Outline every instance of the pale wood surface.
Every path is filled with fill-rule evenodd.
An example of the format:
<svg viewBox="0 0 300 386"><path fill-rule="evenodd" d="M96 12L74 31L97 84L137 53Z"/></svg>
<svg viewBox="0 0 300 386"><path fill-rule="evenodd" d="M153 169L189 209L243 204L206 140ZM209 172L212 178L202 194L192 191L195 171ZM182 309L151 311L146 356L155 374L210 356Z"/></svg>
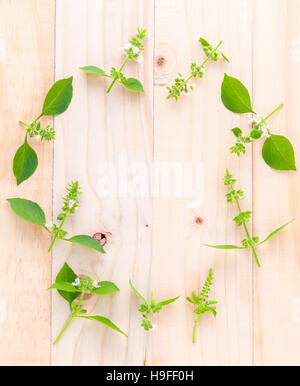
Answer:
<svg viewBox="0 0 300 386"><path fill-rule="evenodd" d="M251 205L251 156L250 152L240 164L228 151L232 141L232 135L228 129L240 124L239 117L229 113L224 108L220 99L220 86L225 71L244 79L251 86L251 18L251 1L242 3L234 1L156 1L156 45L160 47L160 55L164 43L168 48L164 83L170 83L178 71L186 73L192 60L203 61L203 53L197 39L202 36L215 43L224 40L223 51L230 57L233 64L229 66L223 62L208 65L205 78L195 81L196 87L192 97L182 97L179 103L165 101L166 91L161 81L155 88L155 142L154 151L156 159L172 162L177 161L202 162L204 169L204 201L199 209L187 209L185 199L156 199L154 209L153 280L155 292L163 297L182 294L181 300L159 316L159 329L153 335L153 364L251 364L252 323L251 310L252 299L251 278L252 262L248 254L220 252L203 247L202 243L238 242L243 238L242 233L235 231L232 221L236 208L227 207L222 179L227 166L235 171L247 193L247 200L243 205ZM212 296L220 302L218 319L208 314L203 318L197 330L198 344L192 346L193 308L183 299L194 290L199 291L210 267L214 269L216 278ZM195 218L200 216L204 222L200 225L196 225ZM181 331L179 340L177 331Z"/></svg>
<svg viewBox="0 0 300 386"><path fill-rule="evenodd" d="M89 312L108 317L126 331L133 331L128 340L115 332L95 323L75 321L66 334L63 344L58 344L53 353L53 364L143 364L147 347L147 337L139 327L140 319L137 310L137 303L130 289L128 281L131 277L141 291L146 293L150 284L152 217L152 199L134 198L112 198L102 199L97 187L101 176L101 163L107 161L117 166L120 156L128 157L128 162L142 162L149 165L153 157L153 96L153 65L154 9L152 1L77 1L75 8L73 1L59 0L57 4L56 67L56 77L60 78L75 73L74 85L75 93L71 108L55 122L58 133L54 154L54 214L59 210L60 200L67 182L73 179L79 179L84 193L81 198L82 206L69 225L73 234L84 233L92 235L97 232L110 232L112 236L105 256L67 245L57 245L53 255L53 270L54 276L66 259L77 273L83 273L102 280L112 280L120 287L120 293L112 296L90 299L87 305ZM97 79L82 72L78 68L85 65L96 65L109 71L111 66L121 66L122 56L118 47L123 46L127 39L135 34L138 25L147 28L150 37L147 41L144 64L130 63L125 71L141 79L147 93L141 96L129 93L116 84L108 96L105 91L109 85L105 79ZM66 320L69 307L55 294L53 300L53 335L57 334Z"/></svg>
<svg viewBox="0 0 300 386"><path fill-rule="evenodd" d="M293 218L297 219L289 229L282 233L270 243L261 248L262 270L255 270L255 286L254 319L255 343L254 359L256 364L271 365L299 365L300 357L300 325L292 320L292 304L295 298L299 298L300 290L299 239L299 212L298 195L300 186L298 173L278 173L267 167L262 161L260 156L261 146L256 146L254 153L254 171L253 198L255 214L254 229L257 234L267 233L276 227ZM296 149L300 147L300 137L298 127L298 116L300 63L295 56L296 46L292 43L299 40L300 32L300 2L295 0L284 2L279 0L273 1L264 0L255 2L254 15L255 24L253 48L253 87L255 98L255 108L265 115L282 102L286 103L284 109L270 120L270 125L273 132L284 135L291 139ZM267 15L272 21L265 29L265 20L262 14ZM271 65L265 69L265 57ZM296 154L299 168L299 150Z"/></svg>
<svg viewBox="0 0 300 386"><path fill-rule="evenodd" d="M0 344L0 364L109 365L251 365L300 364L300 324L292 320L294 302L300 297L299 220L275 239L259 249L262 267L259 271L248 253L215 251L205 248L202 243L239 243L245 235L231 222L237 210L227 205L222 180L226 166L237 176L247 198L242 202L243 208L254 210L253 231L262 237L290 219L299 217L299 173L277 173L267 167L261 159L261 143L239 159L228 153L234 139L229 130L236 125L247 129L247 118L234 115L223 107L219 95L224 72L241 79L252 92L255 109L265 115L281 102L285 103L285 108L270 120L272 131L289 136L294 145L299 167L300 137L297 129L300 71L300 0L75 0L0 0L0 72L1 86L0 115L2 146L0 170L1 185ZM104 198L100 191L103 161L116 166L122 157L145 165L148 173L152 172L152 162L202 162L204 198L199 208L189 208L184 198L143 197ZM54 120L57 133L53 155L51 145L32 142L39 155L39 168L34 176L17 188L11 171L12 157L24 137L17 121L33 119L39 110L44 96L54 78L54 63L56 80L74 74L74 98L68 111ZM66 184L78 179L83 191L80 210L65 224L70 235L109 232L105 256L58 241L51 256L46 252L49 240L46 234L12 215L5 201L7 197L24 197L39 202L49 216L55 218L60 208ZM112 296L86 299L85 305L91 314L107 316L130 335L128 339L94 322L75 320L57 346L51 344L69 317L68 305L53 291L51 306L49 294L46 290L65 260L78 274L115 282L122 291ZM143 64L130 63L124 72L140 79L145 87L145 95L134 95L117 85L106 95L107 80L85 75L78 68L85 65L96 65L107 70L122 63L119 49L136 30L137 25L145 27L149 32ZM190 97L183 97L177 104L166 100L166 85L170 84L178 72L186 73L192 60L199 62L204 57L197 39L201 36L214 43L224 40L222 48L231 61L208 64L204 80L195 80L196 88ZM200 288L211 266L216 276L211 298L219 301L217 320L210 315L202 318L197 330L197 344L192 345L193 310L184 298ZM153 318L159 327L148 335L141 329L138 302L127 285L130 277L145 296L153 290L157 300L181 295L181 299Z"/></svg>
<svg viewBox="0 0 300 386"><path fill-rule="evenodd" d="M12 171L12 161L16 150L24 141L24 129L20 127L19 120L30 122L40 113L44 96L53 81L54 57L54 4L52 0L11 1L1 0L0 5L0 35L1 47L0 68L1 96L0 100L1 170L0 174L1 196L0 218L1 226L0 243L1 247L0 290L3 316L0 323L0 363L9 365L48 364L50 357L50 295L46 290L51 281L50 258L47 249L49 238L44 231L34 226L28 226L25 222L13 215L5 198L22 197L39 202L49 217L51 213L52 193L52 146L35 140L30 142L39 156L39 166L34 176L17 188Z"/></svg>

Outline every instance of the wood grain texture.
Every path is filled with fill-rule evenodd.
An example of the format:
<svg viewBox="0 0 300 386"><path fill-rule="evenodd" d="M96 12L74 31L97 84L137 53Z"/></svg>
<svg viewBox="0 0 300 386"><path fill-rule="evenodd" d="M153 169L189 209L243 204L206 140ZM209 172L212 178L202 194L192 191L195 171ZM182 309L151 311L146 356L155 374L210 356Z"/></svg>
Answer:
<svg viewBox="0 0 300 386"><path fill-rule="evenodd" d="M97 279L114 281L120 287L121 292L113 296L93 297L86 303L89 313L108 317L129 334L128 340L121 335L101 325L90 322L75 321L53 352L53 364L88 364L92 365L109 364L143 364L147 347L147 336L139 326L138 304L129 287L129 278L132 278L141 291L147 293L149 285L151 266L152 198L134 197L103 195L100 188L104 178L113 176L112 168L125 158L129 165L137 161L145 164L148 174L153 155L152 93L153 77L153 22L154 10L152 1L97 1L77 1L75 8L73 1L58 0L57 5L56 77L60 78L75 73L74 86L75 92L72 105L68 112L55 121L58 134L55 147L54 200L54 214L58 211L65 186L70 180L78 179L82 186L81 208L67 225L72 234L84 233L92 235L97 232L110 232L111 236L106 247L107 254L103 256L82 248L68 245L57 245L53 254L53 274L57 273L64 261L68 262L78 274L86 274ZM105 79L87 75L79 70L81 66L96 65L109 71L111 66L120 67L123 53L117 48L123 46L127 39L135 34L138 26L142 26L148 30L149 36L147 40L143 66L130 62L124 72L140 79L145 87L145 95L132 94L117 84L107 96L106 90L109 85ZM53 339L66 321L69 310L65 303L55 294L53 300ZM127 173L134 184L134 169ZM107 163L110 169L106 170Z"/></svg>
<svg viewBox="0 0 300 386"><path fill-rule="evenodd" d="M274 172L261 159L261 142L247 148L247 154L238 158L228 152L234 141L230 128L237 126L248 131L247 116L235 115L225 109L220 99L220 89L224 72L241 80L251 92L255 109L265 115L282 102L286 106L269 121L273 133L286 135L294 145L298 168L300 163L300 136L297 129L300 73L300 0L75 0L0 0L0 134L3 145L0 166L1 197L0 202L0 250L0 364L103 365L300 365L300 331L297 310L300 300L299 173ZM57 136L52 154L52 145L31 141L39 156L39 167L34 176L17 188L11 169L13 156L25 136L18 124L19 119L30 121L39 113L44 97L55 76L57 80L74 74L74 97L69 109L54 120ZM70 235L102 233L107 239L105 255L57 240L51 260L48 253L49 237L41 230L22 221L13 214L4 200L8 197L23 197L39 202L49 218L55 219L61 207L66 185L76 179L82 185L81 208L65 224ZM70 316L67 304L53 291L51 300L47 288L65 261L80 275L116 282L121 291L113 295L87 298L83 303L90 314L107 316L129 335L128 339L102 325L88 321L74 320L56 347L52 343ZM222 180L227 166L238 179L238 185L247 193L241 207L253 211L253 233L262 237L292 218L297 219L290 227L258 250L263 268L258 270L250 253L212 250L202 244L239 243L245 236L232 221L237 209L227 204ZM135 33L138 26L147 27L148 35L143 64L128 63L124 74L141 79L146 91L144 95L136 95L117 85L107 94L108 80L83 73L78 67L94 64L108 71L122 62L121 46ZM176 103L166 100L167 88L179 72L186 74L192 61L200 62L204 55L198 40L201 36L215 44L223 40L222 49L231 62L208 63L203 80L195 80L195 89L188 98L184 96ZM200 290L210 267L216 274L211 297L219 302L217 320L210 315L202 316L197 329L197 343L192 345L193 307L184 300L194 290ZM155 331L147 334L140 326L139 303L128 286L129 277L146 297L153 291L156 301L181 295L179 300L154 316ZM191 206L194 201L174 192L174 185L182 174L182 168L192 166L195 178L198 164L200 179L200 204ZM149 193L155 167L168 166L172 183L169 197L162 189L169 179L163 173L153 180L154 199ZM124 169L131 189L129 194L119 179ZM138 178L143 172L150 186L138 186Z"/></svg>
<svg viewBox="0 0 300 386"><path fill-rule="evenodd" d="M51 271L50 256L47 252L49 237L38 227L29 225L14 215L5 198L22 197L37 201L44 208L47 215L51 217L51 208L52 146L36 140L30 141L39 156L39 166L34 176L18 187L12 172L12 161L17 148L23 143L25 134L19 124L19 120L30 122L40 113L43 99L53 80L54 16L54 0L46 0L8 1L2 0L0 4L0 84L0 131L2 147L1 152L0 175L1 192L0 213L1 232L0 236L1 254L0 281L1 280L0 292L2 319L0 316L0 365L46 365L50 363L50 294L45 290L49 287Z"/></svg>
<svg viewBox="0 0 300 386"><path fill-rule="evenodd" d="M293 218L298 218L292 225L279 235L273 241L261 248L263 269L255 272L255 282L254 325L255 337L254 356L255 364L264 365L299 365L300 349L300 332L299 325L293 318L293 301L299 297L300 288L299 244L299 206L298 202L299 184L299 174L294 172L276 172L265 165L260 156L261 146L256 146L254 160L254 185L255 233L262 236L278 226ZM299 151L300 139L298 127L299 81L299 63L293 51L298 48L293 43L300 38L300 1L293 1L283 2L275 0L271 2L264 0L255 2L254 25L253 66L253 84L255 108L265 114L281 103L285 103L285 107L270 120L271 132L287 136L295 146L299 168ZM265 20L263 15L268 15L268 28L265 28Z"/></svg>
<svg viewBox="0 0 300 386"><path fill-rule="evenodd" d="M174 162L202 162L205 177L202 182L204 193L204 200L200 207L188 210L186 200L178 198L156 199L154 207L153 282L154 291L162 297L182 295L180 301L158 316L159 328L153 334L153 364L174 365L250 364L252 339L252 296L251 283L252 261L248 254L217 251L204 247L202 243L239 243L243 237L242 233L237 232L232 221L236 209L227 205L224 196L226 192L222 182L226 166L236 174L247 193L246 206L251 206L251 153L240 163L228 153L233 139L229 129L240 124L239 117L225 111L220 99L220 87L225 71L235 75L251 85L251 25L251 1L174 1L156 0L156 57L165 55L166 65L163 71L157 68L155 90L155 115L154 148L155 160ZM182 96L178 102L167 102L165 86L173 80L178 72L186 74L192 61L202 62L204 54L198 41L201 36L216 44L221 40L225 42L222 48L232 61L230 66L221 61L217 64L208 63L204 80L195 80L196 88L190 97ZM199 291L211 266L215 273L215 283L211 297L219 301L219 312L216 322L211 315L202 317L197 330L197 343L192 345L193 307L183 299L194 290ZM203 220L201 225L195 221L198 216Z"/></svg>

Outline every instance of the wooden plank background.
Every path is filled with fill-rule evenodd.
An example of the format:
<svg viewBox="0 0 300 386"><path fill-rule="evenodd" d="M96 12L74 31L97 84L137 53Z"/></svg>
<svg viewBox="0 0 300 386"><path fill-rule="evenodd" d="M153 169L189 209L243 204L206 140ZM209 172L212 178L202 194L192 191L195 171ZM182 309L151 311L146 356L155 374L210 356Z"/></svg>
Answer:
<svg viewBox="0 0 300 386"><path fill-rule="evenodd" d="M268 168L261 159L261 142L239 159L229 154L233 139L229 129L235 126L247 127L247 118L234 115L223 107L219 95L224 72L241 79L252 92L255 109L265 115L282 102L286 105L270 122L274 132L286 134L294 144L298 166L300 162L300 136L297 129L300 73L300 0L75 0L0 0L0 132L2 147L0 167L0 251L0 365L47 365L300 365L300 268L299 173L279 173ZM155 163L200 163L203 167L204 200L199 207L190 208L185 198L144 195L104 198L100 190L105 165L118 165L122 160L143 165L149 176ZM101 256L86 249L58 242L51 256L47 253L49 238L41 229L26 225L11 212L6 202L6 197L23 197L39 202L49 218L58 214L66 183L79 179L83 190L80 209L66 225L71 234L101 232L107 236L106 255ZM30 121L37 115L46 92L54 80L74 74L74 98L68 111L54 120L57 137L54 145L32 141L39 157L39 168L33 177L17 188L11 169L13 156L24 135L18 124L19 119ZM86 299L85 305L91 313L108 316L130 335L128 340L103 326L87 321L74 321L59 344L53 348L52 342L68 318L68 308L58 294L45 291L65 260L77 273L115 282L122 290L114 296ZM203 242L240 242L244 235L231 222L236 210L226 204L222 179L227 166L234 172L247 195L242 207L254 210L252 230L261 237L293 217L297 221L259 251L262 267L259 271L247 252L222 252L205 249ZM136 30L137 26L147 27L148 35L143 64L130 63L125 71L142 80L146 91L145 95L135 95L117 86L107 96L105 80L83 74L78 67L91 64L108 69L121 63L120 47ZM224 40L222 48L232 63L209 63L204 79L195 81L197 87L190 97L182 97L178 103L166 100L166 85L170 84L178 72L187 72L191 62L204 56L197 41L201 36L214 43ZM193 311L184 298L202 284L211 266L216 277L211 297L219 301L217 320L208 314L202 318L197 330L197 344L192 344ZM153 290L157 300L180 295L181 299L156 316L157 330L147 334L139 325L138 303L127 284L130 277L145 296ZM154 190L162 187L156 181Z"/></svg>

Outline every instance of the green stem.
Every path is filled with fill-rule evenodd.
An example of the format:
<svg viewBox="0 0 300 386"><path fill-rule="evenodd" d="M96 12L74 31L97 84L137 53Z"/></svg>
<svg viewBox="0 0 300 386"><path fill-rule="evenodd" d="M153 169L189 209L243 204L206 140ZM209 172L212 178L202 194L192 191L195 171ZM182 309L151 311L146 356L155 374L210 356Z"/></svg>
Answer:
<svg viewBox="0 0 300 386"><path fill-rule="evenodd" d="M218 45L214 48L210 55L201 63L200 68L202 69L205 65L211 58L216 51L221 45L223 42L224 41L220 41ZM194 77L191 74L190 77L187 78L187 82L188 81Z"/></svg>
<svg viewBox="0 0 300 386"><path fill-rule="evenodd" d="M109 93L114 85L118 78L119 77L114 77L113 81L112 82L107 91L107 93ZM119 72L121 72L127 63L129 59L129 56L127 56L119 70Z"/></svg>
<svg viewBox="0 0 300 386"><path fill-rule="evenodd" d="M249 231L247 226L245 222L243 222L243 227L247 236L249 241L250 241L250 246L253 253L253 255L257 264L260 269L261 265L258 258L254 245L252 243L252 238ZM235 199L237 206L239 210L239 214L243 212L242 211L238 198L235 197ZM231 189L234 190L233 186L231 184Z"/></svg>
<svg viewBox="0 0 300 386"><path fill-rule="evenodd" d="M43 117L44 114L42 112L34 121L34 122L38 121L41 117Z"/></svg>
<svg viewBox="0 0 300 386"><path fill-rule="evenodd" d="M83 302L84 292L82 292L80 298L80 299L76 308L75 313L76 314L80 308L81 306L82 300Z"/></svg>
<svg viewBox="0 0 300 386"><path fill-rule="evenodd" d="M78 310L80 309L81 305L84 295L84 293L81 293L81 295L80 299L76 308L72 314L72 315L60 333L56 339L53 343L53 345L57 344L58 342L61 338L64 333L69 326L72 321L77 315Z"/></svg>
<svg viewBox="0 0 300 386"><path fill-rule="evenodd" d="M196 330L199 319L199 315L196 315L195 317L193 331L193 338L192 342L195 343L196 341Z"/></svg>
<svg viewBox="0 0 300 386"><path fill-rule="evenodd" d="M265 119L264 117L264 121L268 120L272 115L273 115L285 105L281 104L273 111L272 110L272 114L271 112Z"/></svg>
<svg viewBox="0 0 300 386"><path fill-rule="evenodd" d="M62 227L70 211L70 210L69 208L65 215L64 219L62 220L60 225L54 237L53 238L53 239L49 247L48 252L50 253L53 247L58 236L58 234Z"/></svg>
<svg viewBox="0 0 300 386"><path fill-rule="evenodd" d="M60 333L56 339L53 343L53 345L57 344L60 339L70 324L74 318L74 316L72 315Z"/></svg>

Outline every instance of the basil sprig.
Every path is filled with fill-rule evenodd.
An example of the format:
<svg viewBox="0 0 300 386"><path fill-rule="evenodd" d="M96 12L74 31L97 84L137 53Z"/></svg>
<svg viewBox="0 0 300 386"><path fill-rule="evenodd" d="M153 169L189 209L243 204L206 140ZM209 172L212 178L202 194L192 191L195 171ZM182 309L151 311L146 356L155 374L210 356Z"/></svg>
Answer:
<svg viewBox="0 0 300 386"><path fill-rule="evenodd" d="M107 317L97 315L93 316L86 316L87 310L81 307L85 294L103 295L107 295L115 293L119 291L119 289L114 283L107 281L101 281L99 282L88 277L82 278L77 277L77 276L69 265L66 262L58 274L55 281L49 289L56 289L61 297L68 302L71 312L71 316L56 339L53 344L57 344L71 323L76 318L80 318L98 322L122 334L126 337L128 336Z"/></svg>
<svg viewBox="0 0 300 386"><path fill-rule="evenodd" d="M68 216L75 213L79 206L78 195L80 194L78 181L72 183L67 186L67 193L63 200L63 204L61 212L57 217L57 220L60 221L59 225L54 224L51 222L47 225L45 214L41 207L36 203L27 199L13 198L7 200L15 214L24 220L32 224L38 225L42 227L53 237L48 252L51 252L56 240L58 239L87 247L101 253L105 253L105 252L101 244L93 238L87 235L79 235L68 238L66 237L68 232L63 229L64 222Z"/></svg>
<svg viewBox="0 0 300 386"><path fill-rule="evenodd" d="M72 85L73 77L62 79L54 83L54 84L48 92L44 102L41 114L32 122L30 124L20 121L20 124L26 129L24 143L18 149L13 160L13 172L16 178L17 185L19 185L33 175L38 166L38 158L36 152L28 143L28 138L40 136L41 141L50 141L55 139L55 130L49 125L44 128L41 125L40 119L45 116L55 116L61 114L66 111L71 102L73 94L73 89Z"/></svg>
<svg viewBox="0 0 300 386"><path fill-rule="evenodd" d="M230 149L232 153L239 155L246 153L246 147L245 145L261 138L266 137L262 151L262 156L267 165L276 170L291 171L295 171L296 170L294 149L290 141L284 136L272 134L267 122L269 118L279 110L283 105L279 105L273 112L266 117L262 117L253 110L252 104L249 92L245 86L237 79L229 76L225 74L221 90L221 98L224 105L227 109L235 113L241 114L250 113L249 122L251 128L250 132L245 136L240 128L235 128L231 130L237 139L235 145Z"/></svg>

